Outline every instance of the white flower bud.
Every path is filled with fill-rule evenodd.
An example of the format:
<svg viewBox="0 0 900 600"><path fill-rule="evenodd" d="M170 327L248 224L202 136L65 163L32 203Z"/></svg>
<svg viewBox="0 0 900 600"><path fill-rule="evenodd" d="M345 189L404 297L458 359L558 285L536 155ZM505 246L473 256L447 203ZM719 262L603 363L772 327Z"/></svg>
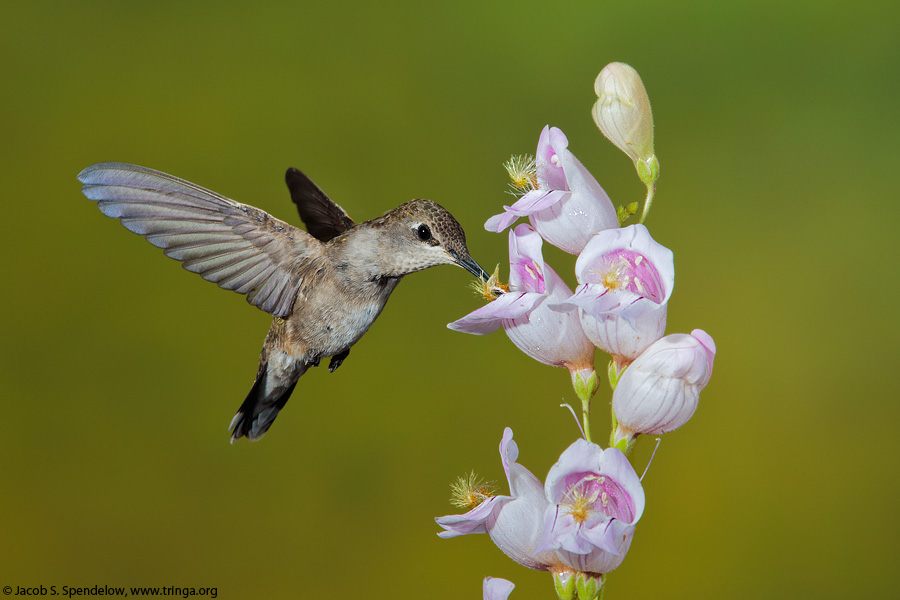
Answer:
<svg viewBox="0 0 900 600"><path fill-rule="evenodd" d="M657 341L646 349L621 375L613 395L613 408L618 424L614 441L633 437L637 434L649 434L656 435L670 432L684 425L691 417L697 408L700 391L706 386L711 376L716 348L713 339L705 332L698 329L688 334L671 334Z"/></svg>
<svg viewBox="0 0 900 600"><path fill-rule="evenodd" d="M641 178L645 183L650 184L658 177L659 165L654 152L652 112L648 96L641 79L636 70L624 63L609 63L599 74L595 81L595 89L598 99L593 107L592 114L596 125L607 138L632 159Z"/></svg>

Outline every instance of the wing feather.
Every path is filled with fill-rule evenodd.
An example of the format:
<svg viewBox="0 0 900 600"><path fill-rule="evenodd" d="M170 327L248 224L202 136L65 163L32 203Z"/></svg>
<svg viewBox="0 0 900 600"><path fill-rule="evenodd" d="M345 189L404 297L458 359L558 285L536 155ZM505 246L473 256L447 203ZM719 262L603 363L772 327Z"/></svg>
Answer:
<svg viewBox="0 0 900 600"><path fill-rule="evenodd" d="M306 226L309 233L319 240L324 243L353 227L354 223L345 210L329 198L320 187L311 180L307 175L295 168L289 168L286 172L285 179L293 201L297 207L301 218Z"/></svg>
<svg viewBox="0 0 900 600"><path fill-rule="evenodd" d="M169 251L174 252L180 249L187 249L214 243L227 243L233 239L234 233L232 229L209 229L202 232L192 231L177 231L169 230L158 233L149 233L144 235L145 239L157 247L166 248L168 256L181 260L175 256L170 255Z"/></svg>
<svg viewBox="0 0 900 600"><path fill-rule="evenodd" d="M324 255L321 243L310 235L251 206L241 204L199 186L164 173L126 163L98 163L87 168L78 175L85 197L95 201L103 214L118 219L127 229L145 237L150 243L163 249L165 255L182 262L183 267L224 288L246 295L250 303L276 316L287 317L303 283L302 267L310 261L321 261Z"/></svg>

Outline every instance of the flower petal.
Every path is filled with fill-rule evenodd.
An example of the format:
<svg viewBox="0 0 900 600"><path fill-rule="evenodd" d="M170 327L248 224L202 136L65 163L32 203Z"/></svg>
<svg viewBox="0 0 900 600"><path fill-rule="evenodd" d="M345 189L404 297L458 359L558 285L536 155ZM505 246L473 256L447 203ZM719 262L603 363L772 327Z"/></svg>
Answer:
<svg viewBox="0 0 900 600"><path fill-rule="evenodd" d="M571 474L575 474L596 471L600 463L600 457L603 451L598 445L579 438L563 452L557 462L551 467L545 482L545 491L548 502L555 505L559 503L564 497L566 492L565 488L566 480Z"/></svg>
<svg viewBox="0 0 900 600"><path fill-rule="evenodd" d="M538 182L540 189L563 190L569 190L562 164L560 154L567 151L568 141L564 133L558 128L547 125L543 129L539 137L535 160Z"/></svg>
<svg viewBox="0 0 900 600"><path fill-rule="evenodd" d="M559 202L566 200L571 194L571 192L563 190L536 189L525 194L515 203L509 207L505 207L507 211L518 216L528 216L536 212L541 211Z"/></svg>
<svg viewBox="0 0 900 600"><path fill-rule="evenodd" d="M483 600L506 600L515 586L512 582L501 578L485 577L483 584Z"/></svg>
<svg viewBox="0 0 900 600"><path fill-rule="evenodd" d="M523 315L533 308L534 304L543 298L540 294L510 292L502 295L488 304L449 324L448 328L457 331L478 335L490 334L500 328L503 319L514 319Z"/></svg>
<svg viewBox="0 0 900 600"><path fill-rule="evenodd" d="M599 319L585 311L580 312L581 322L584 332L593 344L617 358L617 362L626 363L633 361L652 344L664 335L667 318L667 304L663 304L631 320L613 315L604 315Z"/></svg>
<svg viewBox="0 0 900 600"><path fill-rule="evenodd" d="M437 533L439 537L446 539L463 535L481 533L487 533L486 521L493 511L506 502L512 499L507 496L495 496L483 502L473 509L462 515L449 515L435 518L435 521L447 531Z"/></svg>
<svg viewBox="0 0 900 600"><path fill-rule="evenodd" d="M536 189L525 194L511 206L504 206L504 213L490 217L486 222L484 226L487 231L496 232L502 232L520 217L526 217L536 212L545 210L570 196L570 192L566 191Z"/></svg>
<svg viewBox="0 0 900 600"><path fill-rule="evenodd" d="M540 294L545 293L544 274L544 262L542 254L542 245L543 241L530 225L522 224L509 233L510 277L509 281L511 289L520 292L534 292Z"/></svg>
<svg viewBox="0 0 900 600"><path fill-rule="evenodd" d="M565 313L551 309L553 305L570 296L571 292L562 279L550 266L544 264L544 275L545 293L541 298L541 302L535 304L529 312L518 318L503 321L503 327L512 342L521 350L539 362L553 366L572 368L581 368L593 365L594 347L583 331L577 312Z"/></svg>
<svg viewBox="0 0 900 600"><path fill-rule="evenodd" d="M511 428L506 427L503 434L500 445L501 462L503 467L512 492L512 483L510 480L510 465L516 462L518 455L518 447L516 443L513 439L513 432Z"/></svg>
<svg viewBox="0 0 900 600"><path fill-rule="evenodd" d="M485 524L487 532L496 546L513 560L529 568L540 570L547 570L558 562L554 553L538 552L538 545L543 537L542 516L547 505L541 481L521 465L515 463L510 466L510 486L515 488L512 500L504 503L499 510L492 511Z"/></svg>
<svg viewBox="0 0 900 600"><path fill-rule="evenodd" d="M505 212L491 217L485 222L484 227L487 231L500 233L504 230L516 220L519 216L511 212L509 212L508 207L504 207Z"/></svg>
<svg viewBox="0 0 900 600"><path fill-rule="evenodd" d="M597 181L575 156L568 150L563 150L557 157L562 171L567 178L566 189L570 190L564 197L560 197L553 203L529 216L530 221L545 240L571 254L579 254L595 233L602 230L619 227L618 215L608 196Z"/></svg>

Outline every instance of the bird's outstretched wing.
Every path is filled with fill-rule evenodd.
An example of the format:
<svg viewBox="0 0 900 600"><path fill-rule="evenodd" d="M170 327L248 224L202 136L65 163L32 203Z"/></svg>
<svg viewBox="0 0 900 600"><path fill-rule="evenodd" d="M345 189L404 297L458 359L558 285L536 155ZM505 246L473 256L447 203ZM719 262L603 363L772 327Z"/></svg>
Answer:
<svg viewBox="0 0 900 600"><path fill-rule="evenodd" d="M163 249L166 255L182 262L184 268L223 288L247 295L248 302L275 316L286 317L303 282L303 272L315 273L316 269L300 269L304 262L318 260L323 254L322 245L304 231L272 217L259 209L239 203L196 185L164 173L131 164L107 162L89 166L78 175L85 197L97 202L100 210L109 217L118 218L127 229L145 237L152 244Z"/></svg>
<svg viewBox="0 0 900 600"><path fill-rule="evenodd" d="M307 176L297 168L289 168L286 173L285 179L291 194L291 198L298 208L300 216L307 228L308 232L323 243L339 235L354 225L354 222L342 208L334 202Z"/></svg>

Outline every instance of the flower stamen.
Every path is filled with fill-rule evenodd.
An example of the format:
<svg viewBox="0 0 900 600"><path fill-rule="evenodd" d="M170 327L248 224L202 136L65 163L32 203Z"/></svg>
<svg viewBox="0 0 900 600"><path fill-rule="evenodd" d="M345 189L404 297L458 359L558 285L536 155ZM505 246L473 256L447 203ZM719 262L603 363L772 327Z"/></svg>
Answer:
<svg viewBox="0 0 900 600"><path fill-rule="evenodd" d="M538 280L539 276L542 276L540 267L533 261L529 264L525 264L524 268L534 281Z"/></svg>
<svg viewBox="0 0 900 600"><path fill-rule="evenodd" d="M643 285L641 281L638 277L633 277L633 281L635 286L640 294L644 296L645 292Z"/></svg>
<svg viewBox="0 0 900 600"><path fill-rule="evenodd" d="M580 487L572 487L566 495L566 501L560 505L572 516L576 523L580 524L586 521L594 512L594 505L597 501L598 495L596 490L587 493Z"/></svg>
<svg viewBox="0 0 900 600"><path fill-rule="evenodd" d="M658 303L662 301L665 295L660 277L653 264L643 256L632 251L624 250L618 250L604 256L597 266L590 269L590 273L596 276L596 282L603 286L608 291L625 290Z"/></svg>
<svg viewBox="0 0 900 600"><path fill-rule="evenodd" d="M600 277L600 282L607 290L614 290L628 287L631 281L629 274L632 267L631 263L623 255L617 255L611 260L607 261L597 273Z"/></svg>
<svg viewBox="0 0 900 600"><path fill-rule="evenodd" d="M534 157L527 155L513 155L510 159L502 164L508 173L511 180L509 193L513 195L518 196L538 188L537 179L537 171Z"/></svg>
<svg viewBox="0 0 900 600"><path fill-rule="evenodd" d="M465 509L471 509L476 507L485 501L496 495L496 486L491 482L486 482L472 471L468 474L457 478L456 482L451 484L451 494L450 503L455 506Z"/></svg>
<svg viewBox="0 0 900 600"><path fill-rule="evenodd" d="M500 296L509 292L509 284L500 283L499 278L499 263L495 268L494 272L490 275L488 281L483 281L479 279L473 281L471 285L477 294L487 301L491 301Z"/></svg>

